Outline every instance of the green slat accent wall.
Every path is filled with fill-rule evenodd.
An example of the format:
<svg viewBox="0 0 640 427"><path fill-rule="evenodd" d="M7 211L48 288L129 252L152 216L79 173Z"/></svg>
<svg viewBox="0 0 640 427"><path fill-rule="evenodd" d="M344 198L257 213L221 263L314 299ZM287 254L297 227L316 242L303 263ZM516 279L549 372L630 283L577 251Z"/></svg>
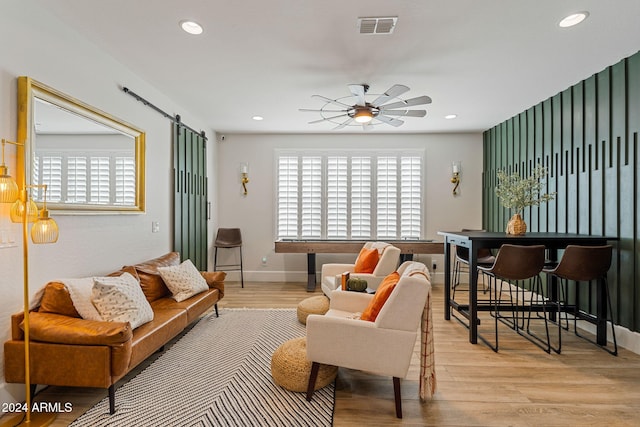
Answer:
<svg viewBox="0 0 640 427"><path fill-rule="evenodd" d="M501 206L494 192L497 181L496 172L503 169L528 174L538 162L549 168L546 191L558 193L556 200L525 210L524 217L530 231L551 231L613 236L618 238L609 277L615 323L640 332L640 187L640 156L638 144L640 129L640 53L637 53L484 132L483 213L483 228L492 231L504 231L511 212ZM595 311L595 282L590 292L581 292L581 304Z"/></svg>
<svg viewBox="0 0 640 427"><path fill-rule="evenodd" d="M201 135L190 130L177 123L174 127L174 150L173 154L174 172L174 250L180 252L182 260L189 258L199 270L206 271L208 255L207 246L207 188L208 182L206 164L206 139Z"/></svg>

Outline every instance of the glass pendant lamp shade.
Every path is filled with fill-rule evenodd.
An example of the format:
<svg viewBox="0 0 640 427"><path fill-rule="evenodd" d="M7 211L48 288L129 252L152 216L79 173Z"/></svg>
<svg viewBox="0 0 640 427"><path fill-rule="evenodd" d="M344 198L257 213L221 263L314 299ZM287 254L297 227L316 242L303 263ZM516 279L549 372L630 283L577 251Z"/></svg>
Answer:
<svg viewBox="0 0 640 427"><path fill-rule="evenodd" d="M50 218L47 210L43 209L37 222L31 227L31 237L34 244L44 244L57 242L59 233L58 226L54 219Z"/></svg>
<svg viewBox="0 0 640 427"><path fill-rule="evenodd" d="M22 221L25 204L22 200L18 199L12 206L10 210L10 217L12 222L17 223L21 223ZM35 222L38 218L38 208L35 202L29 197L26 204L28 206L27 211L27 222L31 223Z"/></svg>
<svg viewBox="0 0 640 427"><path fill-rule="evenodd" d="M2 147L2 161L0 165L0 203L13 203L18 199L19 195L19 190L16 181L10 176L8 172L8 168L5 164L4 148L6 143L15 144L5 140L6 139L1 139Z"/></svg>
<svg viewBox="0 0 640 427"><path fill-rule="evenodd" d="M8 174L8 168L2 164L0 167L0 203L14 203L18 199L19 195L19 190L17 184L13 178Z"/></svg>

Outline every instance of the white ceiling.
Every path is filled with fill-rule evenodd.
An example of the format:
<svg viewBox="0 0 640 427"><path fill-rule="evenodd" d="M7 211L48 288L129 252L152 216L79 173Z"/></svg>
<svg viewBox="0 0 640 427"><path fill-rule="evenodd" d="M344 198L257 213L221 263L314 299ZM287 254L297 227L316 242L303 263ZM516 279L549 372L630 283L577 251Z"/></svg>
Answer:
<svg viewBox="0 0 640 427"><path fill-rule="evenodd" d="M477 132L489 128L640 50L640 0L447 0L180 0L35 0L178 103L205 120L215 130L222 133L255 132L332 132L333 123L307 124L321 117L317 113L299 112L298 108L320 108L324 103L310 96L316 94L335 99L349 95L349 83L369 83L371 94L380 94L397 82L412 88L403 98L428 95L433 99L425 118L408 118L402 127L376 126L375 132ZM358 35L357 18L367 16L398 16L398 23L392 35ZM591 13L587 21L566 30L557 26L560 18L582 9ZM190 18L205 26L201 36L188 35L179 28L179 21ZM340 132L362 132L361 127L349 127ZM175 111L185 122L190 123L184 111ZM456 120L444 120L445 114L458 114ZM250 119L256 114L265 117L260 123Z"/></svg>

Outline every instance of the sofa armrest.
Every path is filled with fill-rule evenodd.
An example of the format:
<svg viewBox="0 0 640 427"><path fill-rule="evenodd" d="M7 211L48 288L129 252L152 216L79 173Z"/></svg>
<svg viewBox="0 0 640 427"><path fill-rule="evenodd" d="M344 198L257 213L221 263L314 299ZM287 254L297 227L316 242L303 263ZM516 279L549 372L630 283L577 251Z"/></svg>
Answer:
<svg viewBox="0 0 640 427"><path fill-rule="evenodd" d="M99 345L116 346L131 340L133 336L131 326L128 322L112 322L88 320L55 314L32 312L29 317L29 323L30 339L34 341L63 344L82 345ZM24 330L24 322L20 325Z"/></svg>
<svg viewBox="0 0 640 427"><path fill-rule="evenodd" d="M209 287L213 289L218 289L219 293L219 300L224 296L224 280L226 277L226 272L218 271L211 272L206 271L200 273L206 281Z"/></svg>

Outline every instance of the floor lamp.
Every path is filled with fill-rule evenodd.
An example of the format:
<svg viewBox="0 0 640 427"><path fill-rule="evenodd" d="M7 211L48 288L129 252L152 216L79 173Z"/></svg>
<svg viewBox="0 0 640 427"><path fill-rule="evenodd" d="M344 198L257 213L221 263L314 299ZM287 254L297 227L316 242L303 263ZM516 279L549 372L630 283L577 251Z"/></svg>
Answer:
<svg viewBox="0 0 640 427"><path fill-rule="evenodd" d="M33 223L31 230L31 238L34 244L55 243L58 238L58 225L50 216L46 206L47 185L25 185L23 189L19 191L16 183L8 174L8 170L4 163L4 147L6 142L15 145L23 145L2 139L2 163L0 167L0 201L4 203L13 203L10 212L12 222L22 222L23 263L24 319L23 323L24 335L25 368L25 388L26 394L25 411L2 422L1 426L15 426L19 425L44 426L51 424L57 414L53 412L42 412L32 413L30 370L29 337L29 314L28 247L29 224ZM29 189L43 188L43 209L39 211L37 206L29 195Z"/></svg>

